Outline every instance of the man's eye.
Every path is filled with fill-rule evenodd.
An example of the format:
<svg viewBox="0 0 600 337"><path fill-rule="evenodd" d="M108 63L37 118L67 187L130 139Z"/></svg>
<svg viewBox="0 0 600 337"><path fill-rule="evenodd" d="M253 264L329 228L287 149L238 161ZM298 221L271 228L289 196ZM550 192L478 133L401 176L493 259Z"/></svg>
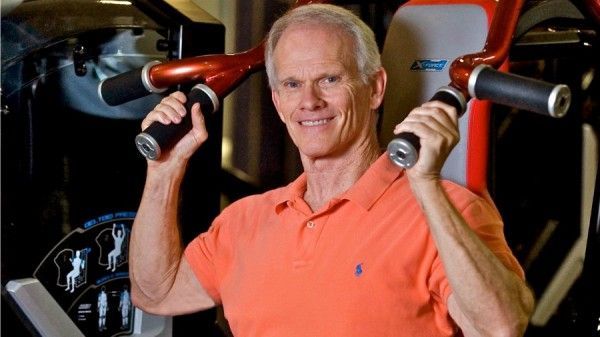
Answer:
<svg viewBox="0 0 600 337"><path fill-rule="evenodd" d="M283 83L283 85L284 87L290 89L298 88L300 83L292 81L287 81Z"/></svg>
<svg viewBox="0 0 600 337"><path fill-rule="evenodd" d="M327 77L326 77L322 80L323 84L332 84L337 82L341 79L340 78L339 76L329 76Z"/></svg>

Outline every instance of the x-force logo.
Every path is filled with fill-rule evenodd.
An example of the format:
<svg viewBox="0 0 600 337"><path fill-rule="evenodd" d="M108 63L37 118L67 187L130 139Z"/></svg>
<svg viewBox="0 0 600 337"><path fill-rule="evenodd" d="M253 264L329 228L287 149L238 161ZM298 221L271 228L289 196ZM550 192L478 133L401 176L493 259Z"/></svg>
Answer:
<svg viewBox="0 0 600 337"><path fill-rule="evenodd" d="M438 59L423 59L421 60L415 60L411 66L409 70L416 71L427 71L438 72L442 71L448 62L448 60Z"/></svg>

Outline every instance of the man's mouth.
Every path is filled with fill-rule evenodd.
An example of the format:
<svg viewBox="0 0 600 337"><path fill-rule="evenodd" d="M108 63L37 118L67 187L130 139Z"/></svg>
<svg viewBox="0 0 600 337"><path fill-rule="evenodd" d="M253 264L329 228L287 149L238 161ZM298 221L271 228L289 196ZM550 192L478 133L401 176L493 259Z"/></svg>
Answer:
<svg viewBox="0 0 600 337"><path fill-rule="evenodd" d="M334 118L324 118L326 119L312 120L302 121L299 123L303 126L317 126L326 124Z"/></svg>

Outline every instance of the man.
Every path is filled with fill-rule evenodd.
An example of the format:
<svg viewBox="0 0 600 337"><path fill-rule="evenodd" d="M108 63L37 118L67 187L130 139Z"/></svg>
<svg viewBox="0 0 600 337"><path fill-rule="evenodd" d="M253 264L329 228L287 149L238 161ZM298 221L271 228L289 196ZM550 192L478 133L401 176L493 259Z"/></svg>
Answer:
<svg viewBox="0 0 600 337"><path fill-rule="evenodd" d="M269 33L265 60L275 108L299 151L305 173L288 186L237 201L219 215L207 233L200 235L184 249L177 228L177 198L188 159L208 137L198 106L192 108L193 129L162 160L148 163L146 187L133 228L130 267L133 304L155 314L173 315L191 312L221 304L235 336L450 336L462 333L466 336L515 336L523 334L532 308L532 297L523 280L523 273L503 239L501 221L493 206L463 188L440 179L440 169L458 139L457 112L441 102L427 103L413 111L394 132L411 131L421 138L420 161L407 171L394 166L381 150L376 137L377 110L384 97L386 77L372 32L362 21L344 9L330 5L299 6L277 21ZM174 93L159 103L142 123L143 129L152 122L177 123L185 113L183 93Z"/></svg>

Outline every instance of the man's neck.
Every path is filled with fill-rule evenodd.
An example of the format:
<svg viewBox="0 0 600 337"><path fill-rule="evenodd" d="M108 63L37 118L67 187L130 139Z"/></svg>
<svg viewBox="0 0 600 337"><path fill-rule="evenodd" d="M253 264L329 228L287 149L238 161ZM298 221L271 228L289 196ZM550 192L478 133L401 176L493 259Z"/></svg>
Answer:
<svg viewBox="0 0 600 337"><path fill-rule="evenodd" d="M307 179L307 189L304 195L304 199L314 212L320 209L332 199L340 195L349 189L364 173L370 166L381 155L378 143L374 143L362 149L357 150L340 157L316 158L318 159L304 158L302 160Z"/></svg>

